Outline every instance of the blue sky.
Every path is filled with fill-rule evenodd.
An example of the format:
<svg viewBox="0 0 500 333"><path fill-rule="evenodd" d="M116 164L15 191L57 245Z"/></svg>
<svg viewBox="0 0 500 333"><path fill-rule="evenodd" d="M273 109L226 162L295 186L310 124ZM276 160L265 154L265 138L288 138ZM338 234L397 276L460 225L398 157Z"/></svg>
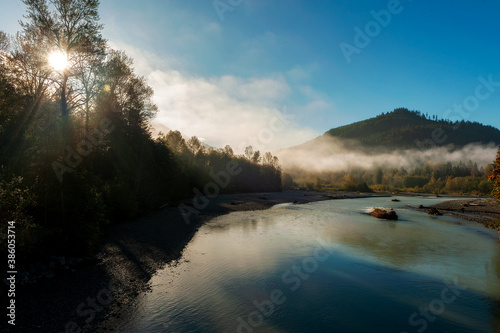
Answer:
<svg viewBox="0 0 500 333"><path fill-rule="evenodd" d="M137 72L147 77L156 92L155 100L161 109L154 125L159 129L169 128L178 129L187 135L198 135L217 147L228 143L237 148L248 143L263 149L276 149L306 141L334 127L365 119L398 107L403 107L458 120L465 119L500 127L498 108L500 104L500 44L498 39L500 2L492 0L441 0L362 1L342 0L219 0L219 8L231 9L219 16L212 0L142 0L101 0L101 20L105 25L104 34L113 47L123 49L135 59ZM20 1L2 1L0 29L12 33L19 29L17 21L23 16L24 6ZM341 44L358 48L348 61L341 48ZM390 13L390 19L378 24L372 13ZM357 27L367 36L360 41L368 45L356 44ZM271 126L277 116L285 129L278 129ZM487 87L479 87L485 80L494 82ZM479 88L481 99L475 97Z"/></svg>

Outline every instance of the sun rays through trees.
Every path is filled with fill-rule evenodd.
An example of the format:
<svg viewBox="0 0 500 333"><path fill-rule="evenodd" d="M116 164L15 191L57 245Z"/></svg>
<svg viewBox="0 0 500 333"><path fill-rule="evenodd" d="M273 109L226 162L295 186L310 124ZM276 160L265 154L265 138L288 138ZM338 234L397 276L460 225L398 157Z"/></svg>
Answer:
<svg viewBox="0 0 500 333"><path fill-rule="evenodd" d="M0 32L0 208L2 221L17 220L28 242L19 249L27 257L74 252L80 255L88 254L97 245L103 225L130 219L165 204L193 196L192 187L205 185L210 173L215 172L230 160L237 160L242 166L242 173L233 179L226 191L281 191L281 172L276 158L266 155L262 163L256 163L241 156L235 156L231 148L207 149L196 137L185 142L180 133L152 138L150 121L159 110L153 101L154 92L145 78L135 73L133 60L122 51L110 49L102 34L103 26L99 20L99 0L22 0L28 9L21 23L21 31L13 36ZM34 251L42 247L45 251Z"/></svg>

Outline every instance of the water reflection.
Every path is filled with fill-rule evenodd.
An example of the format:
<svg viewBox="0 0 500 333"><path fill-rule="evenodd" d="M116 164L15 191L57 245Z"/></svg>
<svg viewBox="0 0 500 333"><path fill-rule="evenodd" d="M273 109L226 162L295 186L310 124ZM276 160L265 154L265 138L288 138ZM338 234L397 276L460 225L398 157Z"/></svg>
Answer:
<svg viewBox="0 0 500 333"><path fill-rule="evenodd" d="M297 206L281 205L269 211L235 213L220 217L200 229L184 252L184 263L163 270L152 279L153 291L142 299L140 308L118 331L128 332L415 332L424 328L431 332L498 332L500 289L499 249L493 236L470 224L458 225L448 218L432 218L423 213L403 208L408 204L418 205L422 199L401 198L404 203L397 205L382 198L332 201ZM403 220L395 222L380 221L360 213L373 206L395 207Z"/></svg>

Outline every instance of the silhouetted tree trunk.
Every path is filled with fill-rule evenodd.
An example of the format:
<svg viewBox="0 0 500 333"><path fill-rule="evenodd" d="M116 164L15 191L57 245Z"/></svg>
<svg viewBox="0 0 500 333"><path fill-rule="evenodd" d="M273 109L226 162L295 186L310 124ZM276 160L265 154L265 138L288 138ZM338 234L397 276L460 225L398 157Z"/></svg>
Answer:
<svg viewBox="0 0 500 333"><path fill-rule="evenodd" d="M64 74L63 76L61 88L61 112L64 119L68 118L69 114L68 108L67 97L67 84L68 78L67 74Z"/></svg>
<svg viewBox="0 0 500 333"><path fill-rule="evenodd" d="M37 53L46 57L52 52L59 51L65 54L69 62L69 66L73 66L77 63L82 67L88 67L95 59L95 55L104 54L106 46L106 40L102 38L101 32L104 26L99 23L99 16L98 12L99 0L21 0L27 7L27 22L21 22L25 35L37 40ZM68 80L71 76L75 76L78 72L67 69L63 71L61 81L61 113L63 118L68 118L70 111L68 100Z"/></svg>

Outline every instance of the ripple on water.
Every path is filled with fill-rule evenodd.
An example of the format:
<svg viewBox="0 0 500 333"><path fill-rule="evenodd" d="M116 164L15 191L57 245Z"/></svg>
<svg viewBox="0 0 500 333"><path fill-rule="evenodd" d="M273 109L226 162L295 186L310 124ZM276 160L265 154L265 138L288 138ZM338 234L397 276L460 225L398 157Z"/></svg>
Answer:
<svg viewBox="0 0 500 333"><path fill-rule="evenodd" d="M424 212L408 209L407 205L434 204L447 198L399 198L402 202L391 202L388 197L350 200L334 200L301 205L283 204L266 211L236 212L213 219L199 230L184 252L183 261L158 273L152 280L152 292L140 299L137 312L123 323L126 332L238 332L292 332L416 332L426 326L427 332L493 332L499 330L500 296L500 252L495 239L489 231L466 221L457 225L452 217L430 217ZM369 207L396 208L401 221L385 223L363 214ZM273 290L281 292L283 302L267 308L260 308L255 304L269 304ZM419 309L433 307L437 314L432 322L422 316Z"/></svg>

